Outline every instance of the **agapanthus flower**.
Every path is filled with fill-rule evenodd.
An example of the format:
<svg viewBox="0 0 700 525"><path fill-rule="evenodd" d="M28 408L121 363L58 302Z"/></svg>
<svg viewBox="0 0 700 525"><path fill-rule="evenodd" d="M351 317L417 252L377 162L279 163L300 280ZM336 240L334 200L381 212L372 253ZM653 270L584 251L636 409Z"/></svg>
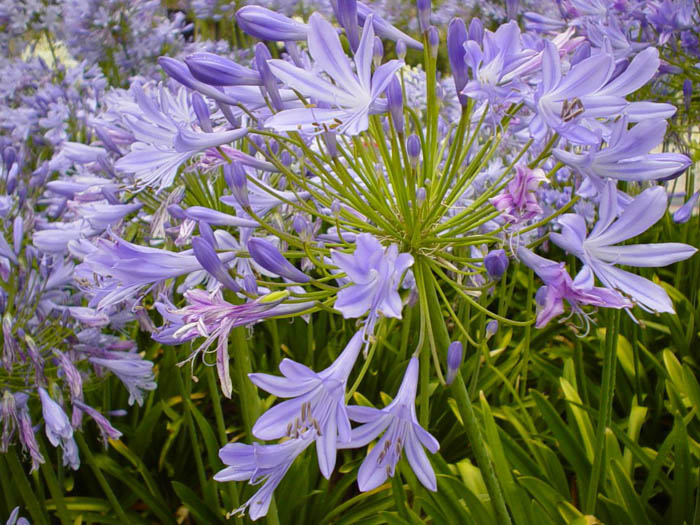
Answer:
<svg viewBox="0 0 700 525"><path fill-rule="evenodd" d="M364 406L348 406L347 410L351 420L363 424L352 430L352 438L348 446L338 445L344 448L358 448L366 445L383 433L380 439L371 450L363 462L358 473L358 487L363 492L371 490L385 482L388 477L393 477L396 466L404 450L408 461L417 478L428 490L437 491L437 485L434 471L422 447L426 447L433 454L439 450L439 442L419 424L416 416L415 403L417 388L419 363L417 358L413 356L408 365L403 380L394 400L382 410Z"/></svg>
<svg viewBox="0 0 700 525"><path fill-rule="evenodd" d="M205 340L199 347L185 362L189 361L193 362L196 356L205 351L216 341L216 363L221 386L225 396L230 397L232 393L232 384L229 370L228 347L228 337L233 328L252 324L266 318L305 310L313 305L309 302L281 304L290 294L285 291L272 293L252 301L237 305L232 304L224 300L219 290L212 294L200 289L187 290L184 295L189 303L184 308L176 309L162 304L161 311L170 326L154 335L154 339L167 344L177 344L203 336Z"/></svg>
<svg viewBox="0 0 700 525"><path fill-rule="evenodd" d="M521 246L518 250L517 255L524 264L533 270L545 284L536 294L538 307L535 327L542 328L554 318L564 313L564 301L570 304L572 314L578 315L588 327L588 317L579 305L590 305L609 308L632 308L632 303L615 291L594 285L594 278L590 268L584 267L573 280L569 274L563 262L558 263L544 258Z"/></svg>
<svg viewBox="0 0 700 525"><path fill-rule="evenodd" d="M512 224L519 224L527 221L542 213L542 209L538 204L535 191L540 183L547 180L542 169L538 168L533 170L523 165L517 165L515 174L502 193L489 200L501 213L505 221Z"/></svg>
<svg viewBox="0 0 700 525"><path fill-rule="evenodd" d="M317 373L300 363L284 358L279 366L284 378L261 373L249 374L251 381L259 387L278 397L291 398L268 410L258 419L252 431L254 436L263 440L272 440L284 437L297 438L308 429L314 429L319 467L322 474L329 479L335 465L337 443L346 443L350 441L351 430L345 404L345 395L346 383L363 343L362 332L357 332L331 366Z"/></svg>
<svg viewBox="0 0 700 525"><path fill-rule="evenodd" d="M127 353L112 353L108 356L102 357L90 357L89 361L93 364L110 371L116 375L126 387L129 393L129 403L131 406L135 402L142 406L144 398L144 391L150 391L156 388L153 371L153 363L143 359L137 354Z"/></svg>
<svg viewBox="0 0 700 525"><path fill-rule="evenodd" d="M673 215L674 222L679 223L683 223L687 222L690 218L692 214L693 210L700 200L700 190L694 193Z"/></svg>
<svg viewBox="0 0 700 525"><path fill-rule="evenodd" d="M73 429L69 419L60 405L50 397L44 388L38 386L38 391L42 406L42 411L45 427L45 431L50 443L55 447L60 445L63 449L63 459L64 465L70 465L72 469L77 470L80 463L77 447L73 434Z"/></svg>
<svg viewBox="0 0 700 525"><path fill-rule="evenodd" d="M261 488L244 504L230 513L229 515L243 514L248 508L249 518L254 521L267 514L274 491L296 458L313 442L317 432L313 428L303 433L298 437L273 445L230 443L219 450L219 457L227 467L215 474L214 479L221 482L228 481L239 481L248 480L251 485L258 484L264 482Z"/></svg>
<svg viewBox="0 0 700 525"><path fill-rule="evenodd" d="M658 186L646 189L631 201L624 210L620 210L615 182L608 181L601 194L598 222L588 234L585 219L575 214L565 214L558 219L562 227L562 233L552 233L549 238L564 250L577 256L600 280L607 288L625 293L643 308L652 311L674 313L672 302L662 287L640 276L618 268L616 264L643 267L665 266L691 257L698 249L682 243L666 243L622 245L618 244L644 232L661 219L667 209L667 196L663 187Z"/></svg>
<svg viewBox="0 0 700 525"><path fill-rule="evenodd" d="M369 114L387 111L386 101L379 100L397 70L404 64L400 61L392 60L378 67L372 75L371 69L374 38L374 30L371 23L365 24L359 46L354 56L356 74L352 69L350 62L344 52L334 27L318 13L314 13L309 20L310 30L308 36L309 51L317 68L325 72L333 83L326 80L317 75L282 60L268 60L272 73L289 87L310 98L314 104L326 104L326 107L308 107L288 109L274 115L264 124L278 131L293 131L299 129L318 132L330 129L350 135L355 135L367 129Z"/></svg>
<svg viewBox="0 0 700 525"><path fill-rule="evenodd" d="M385 249L376 238L369 234L364 233L357 236L355 240L355 251L351 254L335 250L331 250L331 259L336 266L346 274L350 286L339 291L334 307L346 318L357 318L369 313L364 330L366 334L373 334L375 325L380 315L400 319L403 305L398 291L398 287L405 271L413 265L414 259L409 253L398 253L398 247L394 243Z"/></svg>
<svg viewBox="0 0 700 525"><path fill-rule="evenodd" d="M649 153L663 141L667 127L666 120L652 119L643 121L630 128L627 127L627 119L622 118L613 128L613 135L609 138L607 147L600 149L596 146L582 155L561 149L554 149L553 154L556 159L574 168L589 178L579 192L587 192L589 187L596 193L602 190L606 178L631 181L657 180L681 174L692 162L684 154L667 152Z"/></svg>

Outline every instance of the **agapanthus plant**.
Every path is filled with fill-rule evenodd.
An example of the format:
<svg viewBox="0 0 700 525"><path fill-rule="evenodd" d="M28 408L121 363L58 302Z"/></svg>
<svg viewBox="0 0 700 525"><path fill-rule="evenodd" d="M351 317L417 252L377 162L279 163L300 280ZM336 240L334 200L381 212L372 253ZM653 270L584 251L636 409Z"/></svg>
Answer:
<svg viewBox="0 0 700 525"><path fill-rule="evenodd" d="M258 493L238 510L263 517L269 510L275 488L300 454L315 442L321 474L329 478L334 470L338 449L364 447L379 438L358 470L359 490L372 490L396 475L404 450L410 468L429 491L439 488L429 457L423 449L436 454L439 442L430 433L430 395L449 381L460 399L470 402L460 371L461 343L475 344L457 303L499 323L488 323L484 339L505 325L542 327L565 311L565 301L586 324L595 320L592 307L632 310L635 303L654 312L673 312L673 303L646 280L614 265L660 266L694 255L695 248L685 245L618 245L643 232L667 211L658 182L680 174L690 163L685 154L653 153L674 107L628 98L655 77L661 64L654 49L639 52L628 64L606 40L591 46L570 28L540 38L521 32L514 21L489 31L478 19L449 23L447 53L454 82L438 82L439 30L430 24L430 2L418 2L419 34L415 39L389 24L379 11L356 2L333 2L338 26L318 11L304 22L255 6L244 7L236 15L241 28L253 37L281 41L279 47L258 43L250 62L199 52L181 60L164 57L159 62L171 81L159 83L137 79L128 91L115 93L94 123L95 139L89 149L69 145L62 156L72 176L48 189L70 203L55 237L37 236L45 254L70 252L82 261L76 270L86 309L70 313L98 326L125 308L152 331L157 341L171 345L193 340L196 349L183 362L202 354L206 364L215 364L224 396L238 392L244 413L250 389L245 372L254 384L276 396L289 398L266 411L250 429L259 440L282 440L274 444L226 444L220 458L229 466L215 476L218 481L264 482ZM235 386L229 368L229 335L269 318L302 316L310 322L321 309L346 319L356 319L356 333L327 369L317 372L288 358L278 363L284 378L244 369L248 361L232 342L237 367L243 367ZM380 332L399 323L408 307L419 319L415 354L398 356L408 366L394 400L384 408L347 405L347 382L358 374L352 393L360 387L371 361L355 367L360 348L373 360ZM527 300L539 305L536 315L512 321L492 302L497 290L507 290L509 273L530 267L545 285ZM134 401L153 381L131 353L119 358L109 352L86 357L98 371L111 370L125 383ZM576 256L584 263L574 279L563 263L534 254L548 240ZM70 448L70 429L47 397L52 416L51 437ZM473 412L464 423L480 464L487 458ZM132 212L149 225L148 233L129 237L121 222ZM146 323L149 293L157 298L158 329ZM419 70L405 65L407 45L424 54ZM19 256L16 247L8 240L0 243L0 254L11 263ZM106 207L84 206L80 200L105 200ZM216 352L215 363L206 363L207 354ZM11 339L5 354L17 353Z"/></svg>

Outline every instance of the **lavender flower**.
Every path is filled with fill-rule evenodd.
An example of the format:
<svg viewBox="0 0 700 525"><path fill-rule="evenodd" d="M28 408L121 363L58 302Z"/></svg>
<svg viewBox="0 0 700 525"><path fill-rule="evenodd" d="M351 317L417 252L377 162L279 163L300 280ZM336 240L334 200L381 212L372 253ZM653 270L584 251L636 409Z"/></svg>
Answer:
<svg viewBox="0 0 700 525"><path fill-rule="evenodd" d="M590 305L611 308L632 308L632 303L614 290L594 286L594 279L589 267L584 267L580 273L572 280L563 263L558 263L544 258L521 246L517 253L521 261L535 272L545 284L536 294L538 308L535 327L543 328L554 318L564 313L564 301L568 302L573 313L577 315L588 327L590 319L579 305Z"/></svg>
<svg viewBox="0 0 700 525"><path fill-rule="evenodd" d="M658 285L642 277L617 268L615 264L645 267L665 266L692 256L698 249L685 244L676 243L641 244L616 246L616 244L631 238L645 231L659 220L666 213L667 202L666 191L661 187L653 187L641 192L624 210L620 210L614 181L608 181L602 193L598 221L591 232L587 234L585 220L576 214L565 214L559 218L563 233L552 233L550 237L555 244L578 257L601 281L607 288L617 290L627 294L643 308L652 311L674 313L673 306L666 292Z"/></svg>
<svg viewBox="0 0 700 525"><path fill-rule="evenodd" d="M506 222L513 224L519 224L527 221L542 213L542 210L537 201L535 191L541 182L546 181L543 170L539 169L532 170L525 166L519 165L516 168L516 173L503 192L497 196L492 198L491 202L501 213Z"/></svg>
<svg viewBox="0 0 700 525"><path fill-rule="evenodd" d="M418 359L414 356L410 361L398 392L393 401L382 410L363 406L351 406L347 408L350 419L363 424L353 429L351 442L342 448L355 448L365 446L383 433L381 438L369 453L360 468L358 475L358 485L361 492L369 491L384 483L387 477L393 477L396 466L404 449L409 463L420 482L429 490L436 491L437 487L434 471L422 447L426 447L433 454L439 450L439 444L433 436L421 427L417 420L415 409L415 401L418 377Z"/></svg>
<svg viewBox="0 0 700 525"><path fill-rule="evenodd" d="M331 257L334 264L345 273L352 286L339 290L334 307L346 318L357 318L369 313L363 332L372 335L379 315L401 319L402 301L397 289L404 272L415 262L409 253L398 253L398 247L394 244L385 249L371 234L359 234L356 239L356 248L352 255L335 250L331 250Z"/></svg>
<svg viewBox="0 0 700 525"><path fill-rule="evenodd" d="M316 429L315 437L319 467L325 477L329 479L335 465L337 444L349 443L351 430L345 404L345 395L346 383L363 343L363 336L361 332L357 332L331 366L320 372L316 373L302 364L285 358L280 364L280 370L285 378L259 373L249 374L251 381L259 387L278 397L293 398L270 409L259 418L253 428L253 433L258 439L267 440L279 439L285 436L297 439L309 429Z"/></svg>
<svg viewBox="0 0 700 525"><path fill-rule="evenodd" d="M244 504L227 515L243 514L248 509L250 519L254 521L267 514L274 491L294 461L314 440L316 430L312 429L297 437L278 444L271 445L232 443L225 445L219 452L219 456L224 464L229 466L214 475L216 482L249 480L249 484L258 484L264 480L262 487Z"/></svg>
<svg viewBox="0 0 700 525"><path fill-rule="evenodd" d="M143 390L150 391L156 388L153 371L153 363L142 359L139 355L135 354L124 353L102 357L90 357L89 361L93 364L108 370L116 375L126 387L129 393L129 404L132 405L135 401L141 406L143 403Z"/></svg>
<svg viewBox="0 0 700 525"><path fill-rule="evenodd" d="M70 464L72 469L77 470L80 463L78 454L77 445L73 436L73 429L67 416L59 404L54 401L49 395L44 388L39 387L38 390L42 406L42 412L45 424L45 431L50 443L54 446L58 446L60 444L63 449L64 453L63 457L64 465Z"/></svg>
<svg viewBox="0 0 700 525"><path fill-rule="evenodd" d="M371 23L365 24L360 43L354 58L356 74L352 69L339 41L336 31L321 15L314 13L309 20L310 30L308 36L309 51L319 69L327 73L334 83L329 82L312 73L281 60L270 60L268 63L274 75L291 88L312 99L316 102L327 104L331 108L298 108L281 111L266 121L266 125L278 131L292 130L323 131L323 125L340 133L355 135L368 128L368 117L370 113L380 113L386 111L386 104L378 99L403 63L397 60L392 60L371 72L374 37L374 30Z"/></svg>

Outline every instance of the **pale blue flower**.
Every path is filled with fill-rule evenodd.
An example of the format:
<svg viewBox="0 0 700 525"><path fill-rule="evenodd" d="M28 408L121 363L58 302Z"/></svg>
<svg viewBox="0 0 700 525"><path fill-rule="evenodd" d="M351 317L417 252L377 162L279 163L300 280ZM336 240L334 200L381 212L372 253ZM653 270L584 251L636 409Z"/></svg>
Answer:
<svg viewBox="0 0 700 525"><path fill-rule="evenodd" d="M371 450L362 464L358 473L358 484L361 491L369 491L384 483L388 477L393 477L396 466L404 450L409 464L419 481L429 490L437 491L436 476L423 448L427 448L433 454L439 450L439 444L433 436L420 426L416 417L415 400L417 389L419 362L414 356L410 361L397 395L389 405L382 410L364 406L348 406L348 414L352 420L363 424L352 430L352 440L341 448L355 448L365 446L383 433L382 437Z"/></svg>

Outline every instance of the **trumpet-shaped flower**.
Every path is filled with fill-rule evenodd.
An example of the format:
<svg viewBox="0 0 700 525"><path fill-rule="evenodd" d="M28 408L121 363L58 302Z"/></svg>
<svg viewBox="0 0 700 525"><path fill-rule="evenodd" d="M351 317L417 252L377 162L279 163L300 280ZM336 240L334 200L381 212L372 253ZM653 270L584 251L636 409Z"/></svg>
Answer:
<svg viewBox="0 0 700 525"><path fill-rule="evenodd" d="M598 221L591 232L587 234L585 219L577 214L565 214L559 220L563 233L552 233L550 237L552 241L566 251L575 255L595 274L606 287L625 293L646 310L673 313L673 304L663 288L640 276L618 268L614 264L644 267L665 266L690 257L698 250L694 247L680 243L639 244L618 246L617 244L642 233L658 221L666 212L667 196L663 187L658 186L647 189L630 202L624 210L620 211L615 181L608 181L602 192Z"/></svg>
<svg viewBox="0 0 700 525"><path fill-rule="evenodd" d="M285 436L297 439L309 429L316 430L315 437L319 467L324 477L329 478L335 465L337 448L337 444L350 442L351 430L345 403L345 393L346 383L363 343L362 332L357 332L340 355L331 366L321 372L317 373L300 363L287 359L282 360L279 367L284 377L279 377L261 373L249 374L251 381L259 387L279 397L292 398L270 409L261 416L253 427L253 433L257 438L265 440L279 439Z"/></svg>
<svg viewBox="0 0 700 525"><path fill-rule="evenodd" d="M419 362L414 356L410 361L397 395L389 405L381 410L364 406L349 406L347 410L351 420L364 424L352 430L352 440L341 448L355 448L364 446L383 433L382 437L372 449L360 467L358 474L358 484L361 491L369 491L384 483L388 477L393 477L396 466L404 450L408 461L416 476L425 487L433 491L437 490L436 478L432 467L422 447L426 447L433 454L439 450L439 442L418 423L415 408Z"/></svg>
<svg viewBox="0 0 700 525"><path fill-rule="evenodd" d="M508 223L517 224L527 221L542 213L542 210L537 201L535 191L541 182L547 181L543 171L540 168L532 170L524 166L516 166L516 174L508 184L503 192L489 201L501 212L503 217Z"/></svg>
<svg viewBox="0 0 700 525"><path fill-rule="evenodd" d="M378 67L372 75L371 71L374 41L374 30L370 14L365 23L358 49L354 56L356 74L352 69L350 62L344 52L335 28L319 14L315 12L309 19L308 47L317 68L325 72L333 83L309 71L302 69L282 60L269 60L268 63L273 74L285 84L323 107L308 107L288 109L274 115L266 121L265 125L278 131L299 130L318 132L330 129L350 135L355 135L367 129L369 113L383 113L387 108L386 100L378 100L403 62L392 60Z"/></svg>
<svg viewBox="0 0 700 525"><path fill-rule="evenodd" d="M573 313L577 315L588 325L588 318L579 305L589 305L612 308L632 308L632 303L614 290L594 286L594 278L589 267L585 267L573 280L566 269L564 263L558 263L542 257L521 246L517 253L521 261L535 272L545 284L537 293L538 308L536 322L536 328L542 328L554 318L564 313L564 301L568 302Z"/></svg>
<svg viewBox="0 0 700 525"><path fill-rule="evenodd" d="M288 440L282 443L270 445L234 443L229 443L219 450L219 457L227 467L215 474L214 479L221 482L249 480L249 484L257 484L264 481L262 487L244 504L230 513L229 515L243 514L248 508L250 519L254 521L267 514L274 491L296 458L313 442L315 435L315 430L311 428L298 438Z"/></svg>
<svg viewBox="0 0 700 525"><path fill-rule="evenodd" d="M334 264L344 272L352 285L339 291L334 307L341 312L344 318L358 318L369 312L365 328L366 333L373 334L374 326L380 314L388 317L401 318L402 302L397 289L403 274L415 262L409 253L398 253L398 247L393 244L385 249L371 234L359 234L356 239L356 249L352 255L331 249L331 257Z"/></svg>

